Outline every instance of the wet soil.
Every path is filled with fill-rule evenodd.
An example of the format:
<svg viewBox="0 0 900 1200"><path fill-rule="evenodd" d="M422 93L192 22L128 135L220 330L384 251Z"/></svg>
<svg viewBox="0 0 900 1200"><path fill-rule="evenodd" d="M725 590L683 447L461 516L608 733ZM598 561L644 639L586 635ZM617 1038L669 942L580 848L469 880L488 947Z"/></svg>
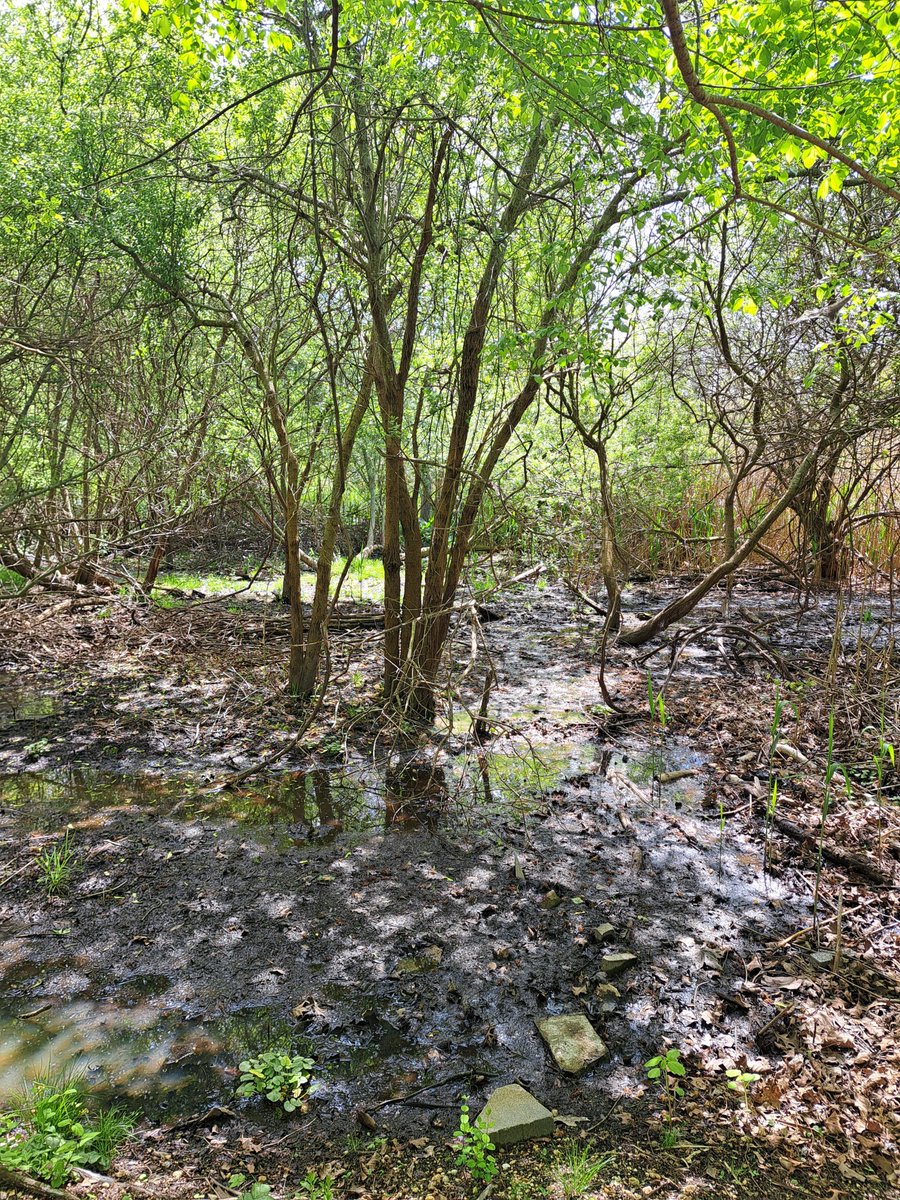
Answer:
<svg viewBox="0 0 900 1200"><path fill-rule="evenodd" d="M812 921L809 862L789 846L763 845L761 819L771 762L764 718L741 736L738 698L772 694L773 678L802 682L830 652L881 654L889 638L890 610L878 597L840 605L828 596L803 613L791 591L737 590L731 604L757 639L727 642L714 627L721 595L691 615L692 638L613 656L606 682L630 719L604 707L596 672L601 622L559 587L530 587L504 599L480 633L499 681L491 696L492 740L482 748L466 732L480 695L485 664L470 668L468 628L453 646L458 686L435 736L373 726L366 689L378 649L372 634L345 634L346 669L340 706L294 746L290 708L271 690L284 648L259 601L248 601L239 613L117 613L92 621L74 653L36 669L33 641L5 644L0 709L0 953L0 1092L7 1094L40 1066L76 1065L100 1096L127 1102L157 1124L226 1103L248 1127L280 1128L284 1121L260 1102L234 1102L237 1062L276 1043L304 1051L316 1060L316 1089L302 1128L307 1145L347 1134L364 1110L390 1136L446 1136L455 1128L461 1094L479 1106L493 1087L518 1079L551 1108L595 1124L657 1107L642 1064L673 1043L716 1096L713 1123L743 1122L723 1084L726 1066L756 1071L774 1086L803 1042L796 1025L785 1043L759 1042L757 1035L787 1004L817 992L827 971L808 942L788 940ZM610 1047L607 1061L574 1078L557 1071L534 1027L536 1018L568 1011L586 1013ZM60 896L47 897L35 856L67 835L78 867ZM222 776L283 745L279 775L223 790ZM647 718L646 671L659 687L667 677L665 722ZM626 595L629 619L668 598L658 585ZM634 952L637 965L614 979L602 973L604 953ZM897 1130L881 1124L860 1153L891 1154ZM858 1044L824 1043L832 1072ZM603 922L614 930L601 946L591 932Z"/></svg>

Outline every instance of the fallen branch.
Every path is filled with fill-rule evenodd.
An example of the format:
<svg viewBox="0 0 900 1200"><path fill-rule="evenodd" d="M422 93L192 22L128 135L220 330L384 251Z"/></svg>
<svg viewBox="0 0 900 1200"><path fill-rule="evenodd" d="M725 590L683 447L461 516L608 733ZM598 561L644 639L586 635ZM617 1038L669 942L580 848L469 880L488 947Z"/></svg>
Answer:
<svg viewBox="0 0 900 1200"><path fill-rule="evenodd" d="M865 856L826 845L821 846L822 859L842 868L854 871L873 882L886 886L893 884L893 878L878 867ZM787 836L802 843L809 843L818 853L818 835L775 813L772 819L775 828Z"/></svg>
<svg viewBox="0 0 900 1200"><path fill-rule="evenodd" d="M71 1193L54 1188L47 1184L11 1170L0 1165L0 1185L22 1193L41 1198L41 1200L71 1200Z"/></svg>
<svg viewBox="0 0 900 1200"><path fill-rule="evenodd" d="M570 591L580 600L595 612L604 617L607 615L607 610L579 589L573 582L566 578L563 581L569 591Z"/></svg>

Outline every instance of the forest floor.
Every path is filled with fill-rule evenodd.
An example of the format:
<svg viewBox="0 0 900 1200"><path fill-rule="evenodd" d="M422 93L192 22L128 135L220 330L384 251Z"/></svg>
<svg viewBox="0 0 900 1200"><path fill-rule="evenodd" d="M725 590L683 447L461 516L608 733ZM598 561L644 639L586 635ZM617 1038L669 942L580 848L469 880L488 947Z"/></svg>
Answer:
<svg viewBox="0 0 900 1200"><path fill-rule="evenodd" d="M477 1113L493 1088L518 1080L557 1115L557 1137L499 1152L493 1198L896 1195L900 1130L899 792L893 757L897 669L889 604L882 598L807 597L751 578L736 587L727 622L717 594L672 637L641 650L610 647L605 678L616 708L604 706L597 674L601 619L559 585L532 581L493 598L489 620L459 619L445 714L428 734L385 720L377 705L378 631L353 627L332 633L333 698L303 735L282 689L287 621L277 605L254 594L164 608L123 600L81 604L35 597L0 612L0 1097L41 1064L78 1067L99 1099L129 1104L142 1120L110 1170L118 1183L84 1182L76 1191L224 1198L266 1181L276 1196L454 1198L485 1192L456 1161L455 1132L464 1095ZM240 1060L281 1045L314 1057L316 1088L303 1112L287 1117L267 1102L234 1099ZM576 1077L555 1068L534 1021L564 1011L586 1014L608 1045L608 1058ZM644 1063L674 1046L685 1064L684 1095L668 1105ZM67 838L76 868L66 888L48 897L37 856ZM679 581L630 588L625 619L665 602ZM496 673L486 745L468 733L488 669ZM600 969L604 954L630 952L637 960L617 976ZM731 1089L727 1070L758 1077ZM648 704L648 673L665 706Z"/></svg>

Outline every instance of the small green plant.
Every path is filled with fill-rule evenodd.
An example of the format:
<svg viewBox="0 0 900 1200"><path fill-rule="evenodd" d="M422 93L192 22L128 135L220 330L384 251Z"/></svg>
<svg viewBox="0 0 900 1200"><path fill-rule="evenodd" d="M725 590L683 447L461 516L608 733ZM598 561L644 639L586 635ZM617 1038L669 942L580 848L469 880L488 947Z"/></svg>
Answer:
<svg viewBox="0 0 900 1200"><path fill-rule="evenodd" d="M609 1154L599 1158L593 1157L589 1146L569 1141L560 1156L554 1172L554 1181L559 1187L566 1200L573 1200L586 1192L601 1173L613 1161L613 1155Z"/></svg>
<svg viewBox="0 0 900 1200"><path fill-rule="evenodd" d="M778 799L778 777L772 776L769 796L766 807L764 834L764 863L767 868L770 864L771 856L771 836L774 825Z"/></svg>
<svg viewBox="0 0 900 1200"><path fill-rule="evenodd" d="M278 1050L265 1051L255 1058L242 1061L239 1065L241 1073L237 1095L247 1098L262 1095L272 1103L280 1104L288 1114L295 1111L309 1094L311 1074L314 1063L312 1059Z"/></svg>
<svg viewBox="0 0 900 1200"><path fill-rule="evenodd" d="M270 1200L271 1194L271 1188L269 1184L260 1182L254 1182L248 1190L241 1193L236 1200ZM229 1187L237 1188L243 1185L246 1180L246 1176L242 1174L236 1174L229 1177Z"/></svg>
<svg viewBox="0 0 900 1200"><path fill-rule="evenodd" d="M667 1113L667 1123L671 1126L674 1120L675 1103L684 1096L684 1090L678 1081L686 1076L686 1069L681 1059L681 1052L679 1048L673 1047L650 1059L644 1064L648 1080L660 1082L664 1090Z"/></svg>
<svg viewBox="0 0 900 1200"><path fill-rule="evenodd" d="M883 790L885 765L888 760L892 770L896 770L895 748L893 744L885 740L883 730L884 715L882 710L882 732L879 738L879 747L877 753L873 756L876 778L876 795L879 813L878 818L878 839L879 855L883 854L884 795Z"/></svg>
<svg viewBox="0 0 900 1200"><path fill-rule="evenodd" d="M667 716L662 689L659 693L655 693L652 677L648 671L647 679L648 707L651 721L657 721L661 730L665 731L667 724Z"/></svg>
<svg viewBox="0 0 900 1200"><path fill-rule="evenodd" d="M660 1131L660 1144L665 1149L671 1149L678 1145L681 1135L681 1130L675 1125L668 1124Z"/></svg>
<svg viewBox="0 0 900 1200"><path fill-rule="evenodd" d="M68 885L77 866L77 859L70 842L70 834L67 830L63 844L45 848L37 859L44 887L49 897L55 895Z"/></svg>
<svg viewBox="0 0 900 1200"><path fill-rule="evenodd" d="M333 1184L330 1177L317 1175L315 1171L310 1168L299 1184L299 1194L311 1200L334 1200Z"/></svg>
<svg viewBox="0 0 900 1200"><path fill-rule="evenodd" d="M461 1142L456 1161L458 1165L467 1169L473 1178L486 1184L490 1182L499 1170L494 1152L495 1146L486 1130L476 1122L470 1122L468 1098L464 1098L461 1105L459 1125L455 1135Z"/></svg>
<svg viewBox="0 0 900 1200"><path fill-rule="evenodd" d="M748 1102L748 1087L762 1078L758 1073L743 1071L738 1068L730 1068L725 1073L728 1080L727 1087L741 1095L746 1106Z"/></svg>
<svg viewBox="0 0 900 1200"><path fill-rule="evenodd" d="M135 1123L132 1115L115 1108L105 1110L93 1119L88 1114L81 1085L77 1080L48 1074L33 1081L8 1111L0 1116L0 1163L8 1169L49 1181L53 1187L62 1187L77 1167L99 1167L105 1170L118 1146L129 1134Z"/></svg>

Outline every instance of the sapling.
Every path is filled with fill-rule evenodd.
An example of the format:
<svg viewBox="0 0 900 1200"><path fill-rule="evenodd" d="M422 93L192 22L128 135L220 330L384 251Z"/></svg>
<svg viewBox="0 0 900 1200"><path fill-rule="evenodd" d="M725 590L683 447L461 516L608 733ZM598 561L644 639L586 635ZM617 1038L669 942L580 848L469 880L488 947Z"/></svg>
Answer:
<svg viewBox="0 0 900 1200"><path fill-rule="evenodd" d="M728 1080L727 1087L741 1095L745 1107L749 1107L748 1092L749 1086L758 1081L761 1077L758 1073L743 1071L738 1068L730 1068L725 1073Z"/></svg>
<svg viewBox="0 0 900 1200"><path fill-rule="evenodd" d="M648 1080L660 1082L664 1090L667 1113L667 1123L671 1126L674 1121L675 1103L684 1096L684 1089L677 1080L685 1077L686 1069L681 1059L681 1052L679 1048L673 1047L648 1060L645 1065Z"/></svg>
<svg viewBox="0 0 900 1200"><path fill-rule="evenodd" d="M456 1161L459 1166L465 1167L476 1180L488 1185L499 1170L494 1152L495 1148L489 1133L478 1121L472 1122L469 1116L468 1098L466 1096L461 1103L459 1125L456 1131L456 1136L460 1143Z"/></svg>

